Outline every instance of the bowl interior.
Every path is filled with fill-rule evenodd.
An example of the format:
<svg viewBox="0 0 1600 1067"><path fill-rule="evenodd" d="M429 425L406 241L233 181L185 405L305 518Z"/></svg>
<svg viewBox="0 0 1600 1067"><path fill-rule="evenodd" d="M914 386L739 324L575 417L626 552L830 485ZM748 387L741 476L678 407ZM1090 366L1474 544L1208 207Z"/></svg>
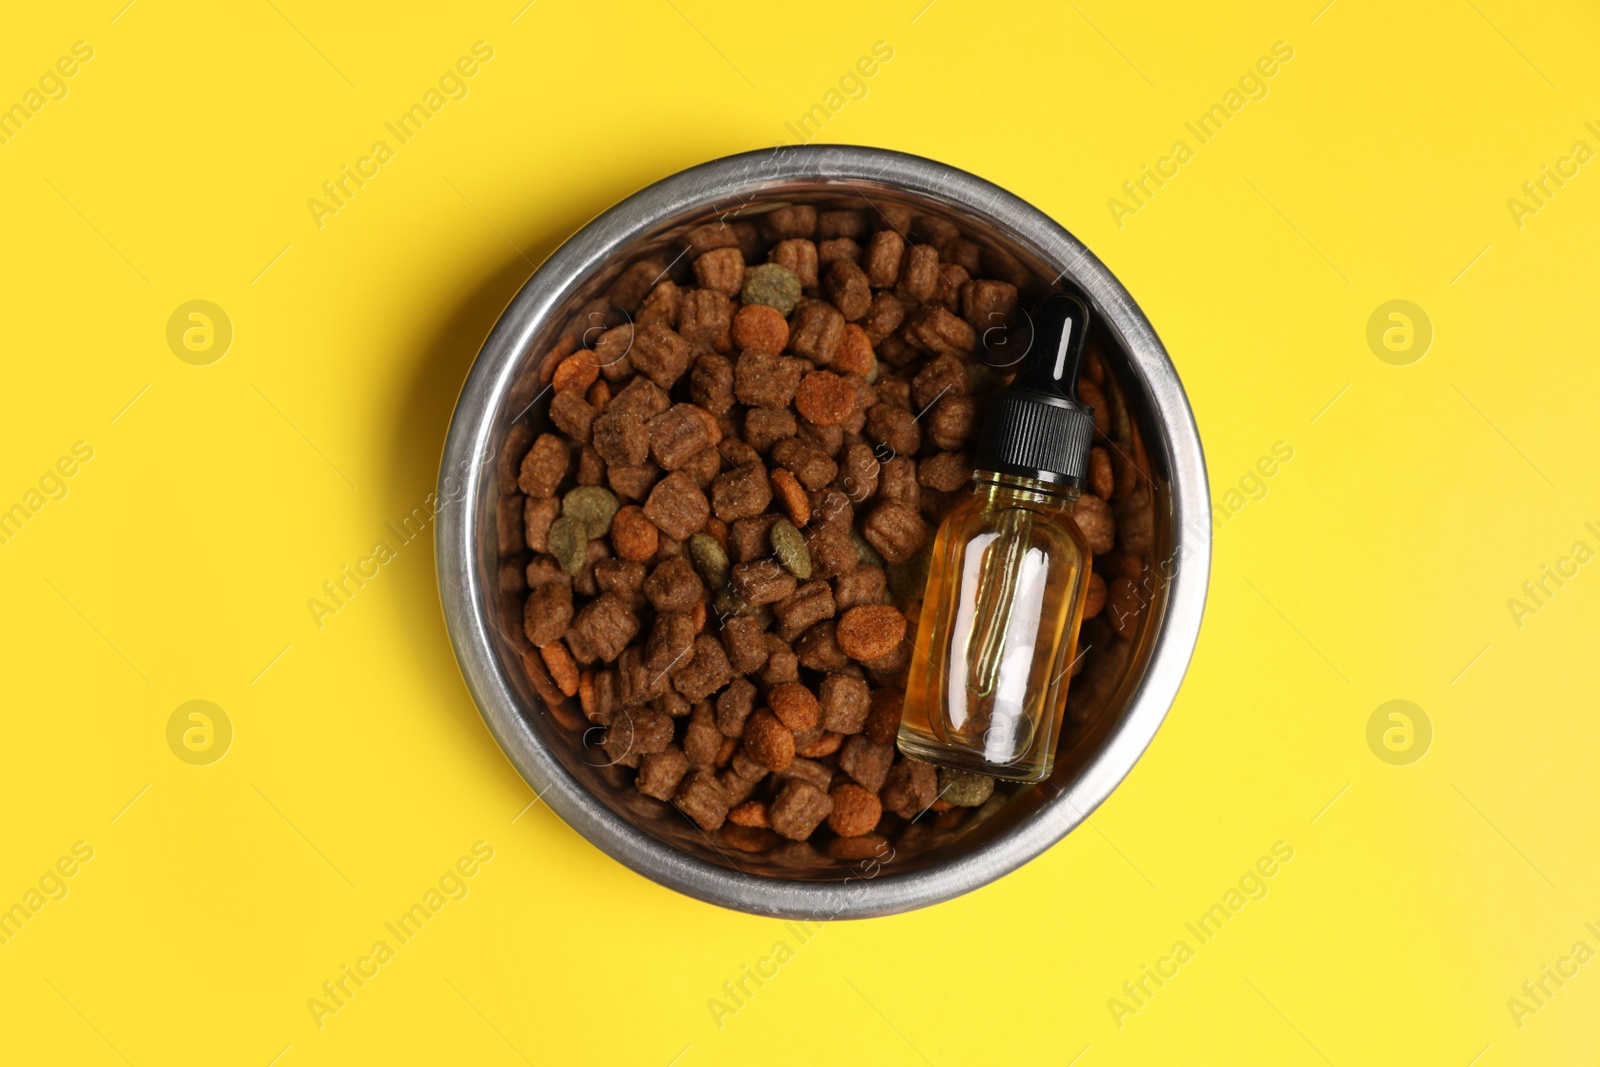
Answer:
<svg viewBox="0 0 1600 1067"><path fill-rule="evenodd" d="M1138 687L1167 608L1168 586L1155 562L1169 557L1173 541L1167 449L1146 446L1156 425L1154 399L1104 315L1097 315L1090 341L1109 373L1104 387L1110 419L1102 441L1118 473L1119 490L1113 502L1120 532L1115 554L1096 561L1108 581L1116 572L1138 574L1135 622L1118 633L1104 612L1085 624L1080 642L1081 667L1070 685L1066 718L1051 781L1032 786L1000 785L982 808L929 812L910 822L887 814L871 842L830 839L825 829L809 842L794 842L733 826L705 834L674 807L636 791L631 770L611 765L600 745L602 730L586 721L575 698L561 697L522 634L523 596L499 591L500 568L526 564L526 553L501 554L496 532L499 507L521 507L514 489L516 447L503 445L549 429L547 381L559 339L617 316L598 299L629 264L652 255L672 264L667 275L681 282L691 276L682 235L705 222L746 220L788 203L864 211L875 225L902 224L909 210L911 240L958 235L980 247L987 272L1018 284L1024 309L1071 275L1072 264L1047 262L1039 251L991 217L881 182L782 179L749 200L695 207L666 218L588 276L562 279L564 296L533 332L518 365L516 382L491 415L496 476L481 479L482 492L470 504L477 509L475 564L491 629L496 664L530 728L566 772L621 821L694 859L755 877L828 882L857 877L867 850L896 872L914 871L970 854L1025 822L1078 778L1107 744ZM987 360L1005 377L1026 334L1025 326Z"/></svg>

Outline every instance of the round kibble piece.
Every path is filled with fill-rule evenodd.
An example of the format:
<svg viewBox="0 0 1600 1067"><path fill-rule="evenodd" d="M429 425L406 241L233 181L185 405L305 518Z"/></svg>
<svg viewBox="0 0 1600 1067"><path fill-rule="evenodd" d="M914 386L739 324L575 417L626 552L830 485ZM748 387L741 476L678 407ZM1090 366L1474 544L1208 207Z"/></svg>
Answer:
<svg viewBox="0 0 1600 1067"><path fill-rule="evenodd" d="M939 781L939 792L942 799L957 807L978 807L987 801L994 792L995 780L984 775L941 768L938 773Z"/></svg>
<svg viewBox="0 0 1600 1067"><path fill-rule="evenodd" d="M552 522L547 537L548 548L566 574L575 575L581 571L586 560L589 540L584 524L576 519L564 516Z"/></svg>
<svg viewBox="0 0 1600 1067"><path fill-rule="evenodd" d="M751 758L771 771L783 771L789 767L795 757L793 733L768 709L761 709L754 713L745 724L743 739L745 748Z"/></svg>
<svg viewBox="0 0 1600 1067"><path fill-rule="evenodd" d="M835 788L831 794L833 805L828 821L829 828L842 837L855 837L871 832L880 820L882 812L881 802L875 793L853 782L847 782Z"/></svg>
<svg viewBox="0 0 1600 1067"><path fill-rule="evenodd" d="M638 562L648 561L656 554L659 544L659 531L645 516L642 509L635 504L620 509L612 520L611 529L611 541L616 554L623 559Z"/></svg>
<svg viewBox="0 0 1600 1067"><path fill-rule="evenodd" d="M606 536L619 509L618 499L610 490L597 486L581 486L570 491L562 500L562 516L578 522L590 540Z"/></svg>
<svg viewBox="0 0 1600 1067"><path fill-rule="evenodd" d="M841 650L854 659L864 662L881 658L896 649L905 635L906 619L893 605L861 605L848 610L839 620L835 638Z"/></svg>
<svg viewBox="0 0 1600 1067"><path fill-rule="evenodd" d="M810 579L812 572L812 561L803 535L788 519L779 518L772 526L769 534L773 550L784 567L799 579Z"/></svg>
<svg viewBox="0 0 1600 1067"><path fill-rule="evenodd" d="M858 395L855 383L851 379L826 371L817 371L805 375L796 392L793 403L800 414L817 426L835 426L843 424L856 409Z"/></svg>
<svg viewBox="0 0 1600 1067"><path fill-rule="evenodd" d="M817 726L820 718L820 705L815 695L806 687L798 683L786 683L774 687L768 697L768 703L772 711L783 724L794 732L809 730Z"/></svg>
<svg viewBox="0 0 1600 1067"><path fill-rule="evenodd" d="M741 293L742 302L747 305L764 305L774 308L782 315L786 316L792 312L800 300L802 287L800 280L793 272L778 264L769 263L757 266L747 271Z"/></svg>
<svg viewBox="0 0 1600 1067"><path fill-rule="evenodd" d="M734 317L732 327L732 338L735 348L739 350L754 349L771 353L781 353L787 348L789 337L789 325L783 313L775 307L760 303L747 303Z"/></svg>

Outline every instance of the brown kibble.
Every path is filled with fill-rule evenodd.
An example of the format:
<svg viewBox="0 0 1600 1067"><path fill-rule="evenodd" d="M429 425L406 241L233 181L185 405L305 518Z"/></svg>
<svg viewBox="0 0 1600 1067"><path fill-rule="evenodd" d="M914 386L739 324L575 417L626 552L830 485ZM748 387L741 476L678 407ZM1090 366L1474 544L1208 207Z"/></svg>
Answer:
<svg viewBox="0 0 1600 1067"><path fill-rule="evenodd" d="M944 395L935 405L927 417L927 431L929 439L935 446L947 450L958 450L976 439L980 425L979 402L976 398L967 396Z"/></svg>
<svg viewBox="0 0 1600 1067"><path fill-rule="evenodd" d="M858 734L864 728L871 705L869 687L865 681L848 674L835 672L827 675L821 684L818 703L821 726L826 730L846 735Z"/></svg>
<svg viewBox="0 0 1600 1067"><path fill-rule="evenodd" d="M844 423L856 409L858 396L855 384L851 379L826 371L816 371L804 375L794 397L795 407L803 417L819 426L836 426Z"/></svg>
<svg viewBox="0 0 1600 1067"><path fill-rule="evenodd" d="M752 714L746 722L743 735L745 749L753 759L771 771L784 771L794 760L794 735L769 709L760 709Z"/></svg>
<svg viewBox="0 0 1600 1067"><path fill-rule="evenodd" d="M753 799L740 804L729 811L727 820L739 826L757 828L771 828L767 804Z"/></svg>
<svg viewBox="0 0 1600 1067"><path fill-rule="evenodd" d="M1104 609L1108 596L1108 589L1106 581L1097 573L1091 573L1087 586L1082 618L1086 620L1096 616Z"/></svg>
<svg viewBox="0 0 1600 1067"><path fill-rule="evenodd" d="M558 640L566 631L573 617L573 605L571 587L561 582L549 582L533 587L524 605L524 629L530 643L537 647L542 648Z"/></svg>
<svg viewBox="0 0 1600 1067"><path fill-rule="evenodd" d="M765 468L757 463L718 475L712 483L711 506L717 518L725 522L754 518L765 511L772 498L772 491Z"/></svg>
<svg viewBox="0 0 1600 1067"><path fill-rule="evenodd" d="M642 590L657 612L691 610L694 604L703 598L705 591L701 579L690 560L681 555L659 563L643 583Z"/></svg>
<svg viewBox="0 0 1600 1067"><path fill-rule="evenodd" d="M648 754L641 759L639 771L635 781L636 786L643 794L665 801L670 800L690 768L689 762L680 748L670 745L660 752Z"/></svg>
<svg viewBox="0 0 1600 1067"><path fill-rule="evenodd" d="M868 243L864 256L864 264L870 285L874 288L886 288L894 285L900 273L905 242L900 234L890 228L874 233Z"/></svg>
<svg viewBox="0 0 1600 1067"><path fill-rule="evenodd" d="M973 467L971 458L964 453L942 452L920 461L918 468L918 483L924 487L947 493L963 488L972 477Z"/></svg>
<svg viewBox="0 0 1600 1067"><path fill-rule="evenodd" d="M1081 495L1074 503L1073 518L1083 534L1091 552L1097 556L1111 551L1115 543L1116 526L1111 506L1097 494Z"/></svg>
<svg viewBox="0 0 1600 1067"><path fill-rule="evenodd" d="M722 639L733 668L741 674L752 674L767 663L768 651L765 640L766 636L760 621L752 616L742 615L733 615L724 620L721 627Z"/></svg>
<svg viewBox="0 0 1600 1067"><path fill-rule="evenodd" d="M928 809L938 797L937 773L933 765L903 757L891 769L880 792L884 808L903 818L912 819Z"/></svg>
<svg viewBox="0 0 1600 1067"><path fill-rule="evenodd" d="M887 342L903 323L906 313L905 305L892 293L885 291L876 292L867 314L860 320L859 325L875 348Z"/></svg>
<svg viewBox="0 0 1600 1067"><path fill-rule="evenodd" d="M541 553L548 551L547 536L551 524L560 513L561 502L559 498L551 497L536 498L528 497L525 501L523 512L524 543L530 550Z"/></svg>
<svg viewBox="0 0 1600 1067"><path fill-rule="evenodd" d="M775 464L792 473L805 488L813 491L822 489L833 480L837 472L837 464L822 450L795 437L778 442L772 449L772 459Z"/></svg>
<svg viewBox="0 0 1600 1067"><path fill-rule="evenodd" d="M1110 500L1114 489L1114 473L1109 455L1104 448L1095 447L1090 450L1089 475L1088 480L1090 491L1104 500Z"/></svg>
<svg viewBox="0 0 1600 1067"><path fill-rule="evenodd" d="M672 686L690 701L700 701L712 695L729 683L733 677L732 667L720 642L710 635L702 633L695 636L692 657L671 672Z"/></svg>
<svg viewBox="0 0 1600 1067"><path fill-rule="evenodd" d="M734 300L726 294L712 289L692 289L685 292L681 303L678 330L686 342L708 345L718 352L731 351L731 327L734 311ZM634 361L637 366L640 360L636 351Z"/></svg>
<svg viewBox="0 0 1600 1067"><path fill-rule="evenodd" d="M775 560L768 558L733 565L731 573L731 585L734 592L744 603L754 606L774 603L787 597L795 591L797 580L795 576Z"/></svg>
<svg viewBox="0 0 1600 1067"><path fill-rule="evenodd" d="M768 695L768 704L774 714L788 728L794 732L811 729L817 725L820 717L820 707L816 696L803 685L796 683L787 683L773 688Z"/></svg>
<svg viewBox="0 0 1600 1067"><path fill-rule="evenodd" d="M703 527L710 514L710 505L705 495L685 473L673 471L654 486L643 508L644 514L658 529L679 541L685 540Z"/></svg>
<svg viewBox="0 0 1600 1067"><path fill-rule="evenodd" d="M840 617L836 637L841 651L859 661L869 661L882 658L894 650L905 636L906 619L893 605L860 605L849 610Z"/></svg>
<svg viewBox="0 0 1600 1067"><path fill-rule="evenodd" d="M561 438L552 434L541 434L534 442L521 465L518 481L519 488L531 497L548 497L553 495L566 475L570 466L571 454L569 447Z"/></svg>
<svg viewBox="0 0 1600 1067"><path fill-rule="evenodd" d="M828 619L814 625L796 642L795 651L799 665L810 670L821 671L839 670L849 664L849 659L836 642L836 620Z"/></svg>
<svg viewBox="0 0 1600 1067"><path fill-rule="evenodd" d="M970 390L970 382L964 361L953 355L943 354L930 361L913 379L911 390L912 403L918 411L925 409L943 397L966 395Z"/></svg>
<svg viewBox="0 0 1600 1067"><path fill-rule="evenodd" d="M831 267L838 262L848 262L852 265L858 265L861 252L860 246L851 238L834 238L818 243L819 270L825 279Z"/></svg>
<svg viewBox="0 0 1600 1067"><path fill-rule="evenodd" d="M704 831L709 832L716 830L723 824L731 805L725 789L708 770L695 770L688 775L675 796L674 803Z"/></svg>
<svg viewBox="0 0 1600 1067"><path fill-rule="evenodd" d="M633 366L662 389L668 389L687 369L693 353L689 340L663 323L656 322L635 329L633 346L630 355Z"/></svg>
<svg viewBox="0 0 1600 1067"><path fill-rule="evenodd" d="M659 533L656 527L645 515L643 509L636 505L628 505L619 510L612 523L611 540L617 555L627 560L646 562L655 555L659 541Z"/></svg>
<svg viewBox="0 0 1600 1067"><path fill-rule="evenodd" d="M746 724L755 707L756 690L754 685L744 678L735 678L718 696L715 703L715 725L724 736L738 738L743 736Z"/></svg>
<svg viewBox="0 0 1600 1067"><path fill-rule="evenodd" d="M818 249L812 241L800 238L791 238L777 243L769 253L769 262L782 266L796 276L803 287L812 288L818 284Z"/></svg>
<svg viewBox="0 0 1600 1067"><path fill-rule="evenodd" d="M831 793L832 809L828 818L828 826L841 837L856 837L874 830L881 817L882 806L878 796L873 792L854 782L848 782L835 787Z"/></svg>
<svg viewBox="0 0 1600 1067"><path fill-rule="evenodd" d="M871 304L872 296L867 275L854 260L841 258L829 267L822 286L832 302L846 321L857 321L866 314Z"/></svg>
<svg viewBox="0 0 1600 1067"><path fill-rule="evenodd" d="M961 289L961 314L979 335L996 328L1002 329L1011 325L1017 304L1017 288L1007 282L989 279L979 279L967 282Z"/></svg>
<svg viewBox="0 0 1600 1067"><path fill-rule="evenodd" d="M637 615L628 609L625 603L614 594L604 593L580 610L569 627L567 642L577 660L587 663L599 660L609 663L615 660L637 633L640 625Z"/></svg>
<svg viewBox="0 0 1600 1067"><path fill-rule="evenodd" d="M913 305L925 303L931 298L937 285L939 256L938 248L928 245L913 245L902 259L900 274L896 284L896 295Z"/></svg>
<svg viewBox="0 0 1600 1067"><path fill-rule="evenodd" d="M780 601L774 607L774 613L777 619L777 635L786 642L797 638L817 622L835 616L836 608L832 591L827 580L817 579L801 584L794 593Z"/></svg>
<svg viewBox="0 0 1600 1067"><path fill-rule="evenodd" d="M801 360L748 349L736 361L734 371L734 388L736 398L742 403L755 407L786 408L792 400L806 366Z"/></svg>
<svg viewBox="0 0 1600 1067"><path fill-rule="evenodd" d="M745 265L742 253L737 247L724 247L703 253L692 263L696 279L701 287L720 291L732 295L737 295L743 285Z"/></svg>
<svg viewBox="0 0 1600 1067"><path fill-rule="evenodd" d="M736 314L732 324L732 339L734 347L740 351L755 350L774 354L783 352L788 345L790 333L789 323L781 312L768 305L753 304L742 307Z"/></svg>
<svg viewBox="0 0 1600 1067"><path fill-rule="evenodd" d="M927 305L910 319L902 330L902 334L909 343L918 349L936 354L960 355L971 353L977 345L977 335L969 324L942 305Z"/></svg>
<svg viewBox="0 0 1600 1067"><path fill-rule="evenodd" d="M792 778L770 805L769 814L773 829L784 837L797 841L804 841L828 817L832 809L832 801L827 793L811 783Z"/></svg>
<svg viewBox="0 0 1600 1067"><path fill-rule="evenodd" d="M633 412L618 413L611 411L599 415L592 424L592 443L595 450L607 464L634 466L644 463L649 456L650 436L643 417Z"/></svg>
<svg viewBox="0 0 1600 1067"><path fill-rule="evenodd" d="M881 402L868 408L864 432L868 438L885 446L893 453L899 456L914 456L921 446L921 433L917 417L909 410Z"/></svg>
<svg viewBox="0 0 1600 1067"><path fill-rule="evenodd" d="M829 363L842 335L844 319L839 310L826 302L815 300L803 300L792 315L789 351L815 363L825 365Z"/></svg>
<svg viewBox="0 0 1600 1067"><path fill-rule="evenodd" d="M694 404L679 403L650 419L645 425L649 438L651 456L659 467L667 471L673 471L685 466L695 454L720 442L720 429L709 414Z"/></svg>
<svg viewBox="0 0 1600 1067"><path fill-rule="evenodd" d="M927 538L927 528L917 511L903 503L891 500L880 504L867 519L862 530L863 537L889 563L901 563L915 555Z"/></svg>
<svg viewBox="0 0 1600 1067"><path fill-rule="evenodd" d="M570 697L578 693L579 671L567 647L557 640L540 647L540 653L551 677L563 694Z"/></svg>
<svg viewBox="0 0 1600 1067"><path fill-rule="evenodd" d="M895 758L895 750L891 743L876 743L863 735L855 735L846 740L840 751L839 758L839 768L867 789L875 793L882 788Z"/></svg>

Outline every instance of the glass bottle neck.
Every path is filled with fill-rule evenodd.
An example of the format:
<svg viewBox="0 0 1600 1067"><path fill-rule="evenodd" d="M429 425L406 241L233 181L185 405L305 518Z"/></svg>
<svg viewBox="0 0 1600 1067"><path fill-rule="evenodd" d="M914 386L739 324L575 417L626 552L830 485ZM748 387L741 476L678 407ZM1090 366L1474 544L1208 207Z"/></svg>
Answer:
<svg viewBox="0 0 1600 1067"><path fill-rule="evenodd" d="M1081 493L1081 489L1018 476L977 469L973 474L974 492L994 501L1004 500L1009 503L1029 503L1043 507L1070 509Z"/></svg>

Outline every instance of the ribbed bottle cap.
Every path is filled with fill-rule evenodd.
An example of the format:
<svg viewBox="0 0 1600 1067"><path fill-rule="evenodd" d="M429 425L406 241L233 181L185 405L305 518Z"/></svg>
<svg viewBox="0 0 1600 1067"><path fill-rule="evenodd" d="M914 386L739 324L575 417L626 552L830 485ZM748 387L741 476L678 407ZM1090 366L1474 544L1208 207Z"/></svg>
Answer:
<svg viewBox="0 0 1600 1067"><path fill-rule="evenodd" d="M1076 388L1089 326L1089 310L1083 301L1070 293L1053 293L1040 302L1035 314L1032 346L1013 384L989 401L987 417L975 456L976 468L1076 488L1085 484L1094 429L1093 412L1076 399Z"/></svg>

